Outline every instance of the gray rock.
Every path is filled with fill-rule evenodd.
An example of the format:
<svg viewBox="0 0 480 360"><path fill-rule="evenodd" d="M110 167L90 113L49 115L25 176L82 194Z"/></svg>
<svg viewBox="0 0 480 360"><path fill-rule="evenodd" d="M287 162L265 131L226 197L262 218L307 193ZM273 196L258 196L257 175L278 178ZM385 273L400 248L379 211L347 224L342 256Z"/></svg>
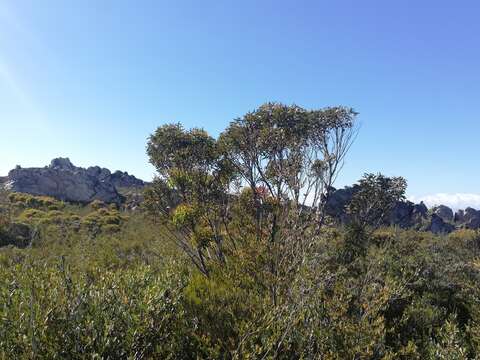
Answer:
<svg viewBox="0 0 480 360"><path fill-rule="evenodd" d="M446 234L450 233L455 230L455 226L451 224L447 223L439 216L435 213L433 213L431 217L430 223L427 228L427 231L430 231L435 234Z"/></svg>
<svg viewBox="0 0 480 360"><path fill-rule="evenodd" d="M101 180L108 180L111 176L111 171L105 168L101 168L98 166L93 166L95 167L90 167L86 169L86 171L89 175L97 178Z"/></svg>
<svg viewBox="0 0 480 360"><path fill-rule="evenodd" d="M464 221L468 221L467 222L479 216L479 211L476 210L470 207L469 207L465 209L464 214Z"/></svg>
<svg viewBox="0 0 480 360"><path fill-rule="evenodd" d="M87 169L76 167L72 164L68 158L53 159L49 167L43 168L17 168L10 171L6 185L7 188L13 191L27 193L35 195L45 195L54 197L62 200L75 202L86 203L95 200L100 200L107 203L119 203L124 199L118 192L115 185L116 180L108 169L97 167L91 167ZM138 183L144 183L133 177ZM135 181L130 178L130 182Z"/></svg>
<svg viewBox="0 0 480 360"><path fill-rule="evenodd" d="M403 228L407 228L413 226L413 218L412 216L415 206L412 202L406 201L402 202L397 202L390 215L389 224L399 226Z"/></svg>
<svg viewBox="0 0 480 360"><path fill-rule="evenodd" d="M89 176L98 177L101 171L101 168L98 166L94 166L86 169L86 171Z"/></svg>
<svg viewBox="0 0 480 360"><path fill-rule="evenodd" d="M51 161L49 168L59 170L67 170L71 171L75 170L75 166L72 164L69 158L56 158Z"/></svg>
<svg viewBox="0 0 480 360"><path fill-rule="evenodd" d="M459 227L463 227L469 229L480 229L480 212L470 207L464 210L460 210L456 212L454 219L455 224Z"/></svg>
<svg viewBox="0 0 480 360"><path fill-rule="evenodd" d="M441 218L442 218L443 221L448 222L453 222L454 218L454 214L452 209L444 205L442 205L435 207L433 210L433 212Z"/></svg>
<svg viewBox="0 0 480 360"><path fill-rule="evenodd" d="M355 184L354 186L336 190L332 188L330 195L326 204L326 213L333 218L339 219L346 218L346 207L351 201L358 188Z"/></svg>
<svg viewBox="0 0 480 360"><path fill-rule="evenodd" d="M468 208L465 210L464 221L464 226L469 229L479 229L480 227L480 211L478 211L472 208Z"/></svg>
<svg viewBox="0 0 480 360"><path fill-rule="evenodd" d="M145 182L141 180L132 175L130 175L126 172L116 171L111 176L112 181L114 184L116 188L124 188L137 187L141 187L145 186Z"/></svg>
<svg viewBox="0 0 480 360"><path fill-rule="evenodd" d="M399 226L403 228L420 227L425 219L428 217L428 209L422 201L420 204L415 204L409 201L399 201L393 209L390 218L389 224L392 225Z"/></svg>
<svg viewBox="0 0 480 360"><path fill-rule="evenodd" d="M407 228L420 225L423 220L427 218L428 209L424 203L417 204L407 201L400 201L397 202L390 215L385 225L395 225L403 228ZM333 190L327 202L326 208L327 214L342 223L349 223L349 217L346 212L346 208L351 201L354 195L358 190L358 186L354 184L354 186L336 190Z"/></svg>
<svg viewBox="0 0 480 360"><path fill-rule="evenodd" d="M407 201L397 202L390 215L386 225L395 225L404 228L413 228L426 230L438 234L449 233L453 231L457 228L480 229L480 212L470 207L464 210L459 210L454 214L452 209L443 205L438 206L432 209L433 214L429 217L429 211L427 207L423 202L417 205ZM327 203L326 210L328 215L336 219L341 223L348 223L350 219L346 212L346 208L357 190L357 186L354 186L332 191L331 195Z"/></svg>
<svg viewBox="0 0 480 360"><path fill-rule="evenodd" d="M467 229L471 229L475 230L480 228L480 216L473 218L468 221L465 225L465 226Z"/></svg>
<svg viewBox="0 0 480 360"><path fill-rule="evenodd" d="M396 204L392 211L386 224L384 225L392 225L399 226L403 228L413 228L427 230L436 233L449 233L460 227L472 229L480 229L480 211L470 208L458 211L454 214L451 208L441 205L431 210L434 214L430 217L428 207L422 202L419 204L414 204L408 201L401 201ZM346 212L346 208L359 187L354 186L336 190L333 189L326 206L327 214L341 223L349 223L350 217Z"/></svg>
<svg viewBox="0 0 480 360"><path fill-rule="evenodd" d="M424 203L423 201L419 203L421 204L415 204L414 207L412 214L412 216L415 220L415 223L417 223L423 219L427 218L428 214L428 208Z"/></svg>
<svg viewBox="0 0 480 360"><path fill-rule="evenodd" d="M457 223L463 223L465 220L465 214L464 210L458 210L455 214L454 218L454 222Z"/></svg>

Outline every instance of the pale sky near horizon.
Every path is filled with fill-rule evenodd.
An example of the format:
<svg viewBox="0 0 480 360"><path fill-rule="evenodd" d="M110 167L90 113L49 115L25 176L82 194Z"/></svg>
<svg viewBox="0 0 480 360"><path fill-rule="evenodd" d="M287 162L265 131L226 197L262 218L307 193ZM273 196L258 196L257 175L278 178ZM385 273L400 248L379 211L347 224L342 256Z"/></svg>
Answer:
<svg viewBox="0 0 480 360"><path fill-rule="evenodd" d="M477 107L480 101L480 1L408 0L404 1L358 0L315 1L245 0L190 1L62 0L0 0L0 176L18 164L24 167L47 165L53 157L66 156L79 166L99 165L114 170L121 169L147 180L155 174L145 154L146 138L161 124L180 121L186 127L202 127L215 136L232 120L268 101L279 101L314 108L336 105L351 106L360 113L361 130L337 185L353 184L365 171L405 176L409 183L408 195L415 200L426 199L429 203L441 202L454 207L480 206L480 169L478 165L480 122Z"/></svg>

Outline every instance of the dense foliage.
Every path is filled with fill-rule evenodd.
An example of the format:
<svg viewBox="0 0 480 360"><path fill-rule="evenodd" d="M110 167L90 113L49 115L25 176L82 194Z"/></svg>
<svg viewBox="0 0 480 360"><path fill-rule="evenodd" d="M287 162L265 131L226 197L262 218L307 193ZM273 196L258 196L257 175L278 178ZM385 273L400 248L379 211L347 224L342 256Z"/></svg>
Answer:
<svg viewBox="0 0 480 360"><path fill-rule="evenodd" d="M354 111L342 108L307 111L295 106L269 103L233 122L217 140L200 129L186 130L179 125L163 125L150 138L147 150L159 176L145 191L142 207L134 211L97 202L86 205L72 205L46 197L0 193L0 359L87 359L474 359L480 357L480 232L463 229L448 235L381 227L377 219L384 217L395 201L403 198L406 184L402 178L387 178L381 175L367 175L360 181L361 189L348 208L354 221L344 226L334 226L323 209L352 138ZM305 196L305 188L314 190Z"/></svg>
<svg viewBox="0 0 480 360"><path fill-rule="evenodd" d="M362 227L368 226L375 228L385 223L388 217L398 201L405 200L405 193L407 186L406 180L401 177L396 177L390 178L380 174L365 174L357 185L357 190L348 206L348 210L353 222Z"/></svg>
<svg viewBox="0 0 480 360"><path fill-rule="evenodd" d="M352 358L379 359L384 358L453 359L476 358L480 353L480 289L480 233L472 231L459 231L445 237L420 232L380 229L362 240L362 251L353 246L362 235L348 229L331 228L316 239L297 277L288 284L290 300L272 307L269 285L271 275L262 269L267 261L264 244L258 244L254 237L239 243L235 258L229 256L227 264L212 266L209 277L202 275L168 238L169 231L140 213L131 214L117 233L101 233L94 237L73 227L62 233L61 225L44 224L48 231L27 248L3 247L0 254L0 358L137 358ZM238 227L255 229L253 221L247 222L246 217L238 216ZM27 208L19 212L12 203L6 203L15 222ZM87 207L74 210L83 218L96 211ZM246 199L240 199L234 206L242 210Z"/></svg>

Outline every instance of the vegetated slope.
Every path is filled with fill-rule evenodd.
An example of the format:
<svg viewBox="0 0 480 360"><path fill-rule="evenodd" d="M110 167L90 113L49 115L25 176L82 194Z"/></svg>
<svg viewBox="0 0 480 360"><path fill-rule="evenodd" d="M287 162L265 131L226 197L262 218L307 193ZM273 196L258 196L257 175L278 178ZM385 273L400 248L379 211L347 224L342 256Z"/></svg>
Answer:
<svg viewBox="0 0 480 360"><path fill-rule="evenodd" d="M323 356L340 359L351 358L475 358L479 353L480 233L470 230L458 231L444 237L425 232L382 229L370 234L332 227L315 241L302 271L302 277L289 284L289 296L276 307L271 306L268 273L263 272L265 244L247 241L240 243L236 257L230 257L227 266L213 268L209 278L201 276L174 244L171 230L151 220L141 211L122 213L98 203L86 206L63 204L52 199L18 194L3 199L3 229L8 225L8 219L36 226L38 232L34 242L27 248L4 247L0 249L0 348L1 358L80 358L96 354L102 358L289 358ZM246 227L249 223L240 210L236 219Z"/></svg>

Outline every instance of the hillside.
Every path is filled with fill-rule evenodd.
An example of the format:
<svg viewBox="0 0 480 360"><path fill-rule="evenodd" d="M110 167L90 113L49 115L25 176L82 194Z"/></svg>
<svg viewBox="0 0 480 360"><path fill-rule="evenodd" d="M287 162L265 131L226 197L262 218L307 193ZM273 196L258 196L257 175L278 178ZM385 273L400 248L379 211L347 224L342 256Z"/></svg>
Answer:
<svg viewBox="0 0 480 360"><path fill-rule="evenodd" d="M7 190L34 195L50 196L59 200L82 203L88 203L96 200L117 204L126 203L131 207L137 207L143 200L142 192L147 183L125 172L119 171L112 173L108 169L95 166L86 169L74 166L68 158L57 158L52 160L48 167L38 168L24 168L18 167L10 171L8 177L0 177L0 182ZM442 205L429 209L423 203L417 204L402 199L396 203L384 225L397 226L406 229L410 228L438 233L449 233L457 229L470 229L475 230L480 228L480 211L470 208L454 212L446 206ZM332 188L326 207L326 211L331 218L340 223L350 222L346 208L359 188L356 184L337 190Z"/></svg>
<svg viewBox="0 0 480 360"><path fill-rule="evenodd" d="M7 358L50 358L54 356L81 358L87 354L97 353L101 358L222 358L224 354L241 358L249 356L253 358L271 353L270 358L295 358L303 353L325 353L339 359L361 356L365 358L424 358L436 359L439 354L450 360L454 354L478 354L479 315L478 308L480 272L480 233L472 230L457 231L449 235L434 235L429 233L388 228L380 229L358 241L355 234L343 228L333 228L316 239L301 273L288 281L288 295L279 306L271 307L266 252L267 243L238 242L236 256L229 255L229 264L212 266L209 277L204 277L193 267L187 255L176 246L171 229L155 221L143 212L119 212L111 207L97 203L85 206L67 204L52 199L18 194L2 200L2 214L8 212L13 222L0 224L0 238L15 228L15 245L25 244L25 249L9 246L0 248L0 331L0 354ZM34 230L33 241L23 242L20 223Z"/></svg>

